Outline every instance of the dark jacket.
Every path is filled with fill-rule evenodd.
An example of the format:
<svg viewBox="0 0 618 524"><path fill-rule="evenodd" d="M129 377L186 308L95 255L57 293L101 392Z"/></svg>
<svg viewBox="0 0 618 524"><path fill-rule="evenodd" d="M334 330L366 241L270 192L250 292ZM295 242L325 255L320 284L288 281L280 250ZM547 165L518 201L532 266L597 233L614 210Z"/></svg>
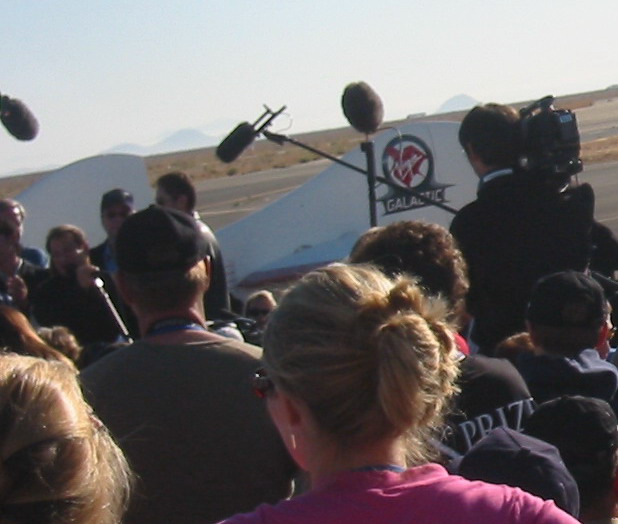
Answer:
<svg viewBox="0 0 618 524"><path fill-rule="evenodd" d="M525 353L518 358L517 367L538 404L563 395L575 395L588 396L605 400L616 410L618 403L618 370L613 364L602 360L596 349L585 349L573 358L549 355L537 355Z"/></svg>
<svg viewBox="0 0 618 524"><path fill-rule="evenodd" d="M113 342L120 336L120 331L104 299L97 288L83 289L79 285L75 276L67 277L51 273L48 278L40 284L31 299L32 312L37 322L42 326L50 326L61 325L69 328L74 334L81 345L85 345L97 342ZM118 309L118 296L113 281L109 275L102 274L106 290Z"/></svg>
<svg viewBox="0 0 618 524"><path fill-rule="evenodd" d="M506 337L524 329L525 310L533 284L541 277L554 272L570 269L582 271L586 268L592 253L591 231L593 226L594 195L591 187L585 184L562 193L546 188L531 175L511 175L497 178L481 186L477 200L462 208L454 218L450 229L457 242L469 267L470 289L467 299L467 307L475 322L472 338L480 347L480 352L491 355L496 344Z"/></svg>
<svg viewBox="0 0 618 524"><path fill-rule="evenodd" d="M105 252L107 245L107 239L104 242L94 247L89 250L89 256L91 263L100 268L101 270L108 271L111 269L106 267L105 258Z"/></svg>

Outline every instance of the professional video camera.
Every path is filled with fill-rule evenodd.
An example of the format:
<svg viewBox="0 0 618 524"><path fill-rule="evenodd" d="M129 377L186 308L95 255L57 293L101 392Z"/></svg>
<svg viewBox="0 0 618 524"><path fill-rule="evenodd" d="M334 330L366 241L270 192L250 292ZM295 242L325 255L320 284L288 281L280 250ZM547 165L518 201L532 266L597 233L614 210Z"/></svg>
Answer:
<svg viewBox="0 0 618 524"><path fill-rule="evenodd" d="M557 109L553 107L554 97L550 95L543 98L520 110L520 126L521 154L519 158L519 166L524 173L530 173L553 176L566 179L582 171L582 163L580 157L580 138L575 115L571 110Z"/></svg>

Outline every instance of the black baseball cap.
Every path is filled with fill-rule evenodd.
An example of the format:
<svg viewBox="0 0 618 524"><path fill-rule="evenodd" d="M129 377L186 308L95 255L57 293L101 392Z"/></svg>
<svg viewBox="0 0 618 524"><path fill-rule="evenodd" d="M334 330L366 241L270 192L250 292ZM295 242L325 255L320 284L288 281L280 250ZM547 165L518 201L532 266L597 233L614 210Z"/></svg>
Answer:
<svg viewBox="0 0 618 524"><path fill-rule="evenodd" d="M546 276L539 280L533 288L527 310L527 319L530 323L545 326L560 327L594 328L602 325L608 313L607 301L602 287L591 277L583 273L575 271L563 271Z"/></svg>
<svg viewBox="0 0 618 524"><path fill-rule="evenodd" d="M579 492L575 480L562 460L558 448L546 442L506 427L498 427L491 431L471 448L460 461L456 473L470 480L479 480L496 484L504 484L522 489L546 500L553 500L557 506L575 517L579 515Z"/></svg>
<svg viewBox="0 0 618 524"><path fill-rule="evenodd" d="M123 189L115 188L103 194L100 207L102 213L103 212L110 207L116 205L124 205L132 209L134 204L134 200L133 195L129 192Z"/></svg>
<svg viewBox="0 0 618 524"><path fill-rule="evenodd" d="M537 409L524 423L524 431L528 434L553 444L559 449L564 460L571 470L571 465L581 469L595 459L601 457L610 463L613 455L618 448L618 422L612 407L604 400L595 398L575 395L566 395L542 403Z"/></svg>
<svg viewBox="0 0 618 524"><path fill-rule="evenodd" d="M186 213L153 205L128 217L121 226L116 239L116 258L119 269L128 273L137 274L162 271L185 271L207 256L209 246L195 219Z"/></svg>

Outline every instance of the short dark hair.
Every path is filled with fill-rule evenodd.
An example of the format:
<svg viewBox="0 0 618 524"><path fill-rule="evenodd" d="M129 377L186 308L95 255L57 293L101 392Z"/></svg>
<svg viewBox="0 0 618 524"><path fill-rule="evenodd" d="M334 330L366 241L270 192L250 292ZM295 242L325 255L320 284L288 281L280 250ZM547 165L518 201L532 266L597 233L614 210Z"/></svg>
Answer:
<svg viewBox="0 0 618 524"><path fill-rule="evenodd" d="M492 103L474 107L464 118L459 129L459 142L468 154L469 145L486 165L496 167L510 167L515 166L519 152L519 115L513 107Z"/></svg>
<svg viewBox="0 0 618 524"><path fill-rule="evenodd" d="M67 224L54 227L48 232L45 245L47 251L50 252L51 241L67 235L71 236L78 245L83 247L88 245L86 236L83 230L76 226Z"/></svg>
<svg viewBox="0 0 618 524"><path fill-rule="evenodd" d="M196 193L195 188L190 178L186 173L177 171L179 172L172 172L162 175L156 182L157 187L161 188L173 198L176 199L180 196L186 196L190 212L195 209L196 201Z"/></svg>

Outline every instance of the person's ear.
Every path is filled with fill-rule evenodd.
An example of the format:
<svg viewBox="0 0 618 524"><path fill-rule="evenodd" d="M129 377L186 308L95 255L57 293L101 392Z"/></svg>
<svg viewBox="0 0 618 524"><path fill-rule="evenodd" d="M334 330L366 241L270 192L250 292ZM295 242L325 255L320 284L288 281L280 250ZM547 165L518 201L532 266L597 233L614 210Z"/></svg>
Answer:
<svg viewBox="0 0 618 524"><path fill-rule="evenodd" d="M276 389L275 392L267 398L267 405L269 413L280 434L282 439L294 461L304 470L308 470L308 442L307 437L313 430L313 425L312 418L306 405L300 401Z"/></svg>
<svg viewBox="0 0 618 524"><path fill-rule="evenodd" d="M610 328L607 322L604 322L601 327L595 347L599 347L602 345L607 343L610 330Z"/></svg>

